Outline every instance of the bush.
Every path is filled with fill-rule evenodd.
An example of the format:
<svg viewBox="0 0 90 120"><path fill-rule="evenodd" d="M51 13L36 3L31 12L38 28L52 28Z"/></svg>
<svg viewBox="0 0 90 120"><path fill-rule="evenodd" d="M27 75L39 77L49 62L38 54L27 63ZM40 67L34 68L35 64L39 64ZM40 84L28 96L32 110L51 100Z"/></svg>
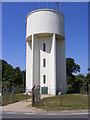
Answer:
<svg viewBox="0 0 90 120"><path fill-rule="evenodd" d="M71 85L67 85L67 93L69 94L73 93L73 87Z"/></svg>

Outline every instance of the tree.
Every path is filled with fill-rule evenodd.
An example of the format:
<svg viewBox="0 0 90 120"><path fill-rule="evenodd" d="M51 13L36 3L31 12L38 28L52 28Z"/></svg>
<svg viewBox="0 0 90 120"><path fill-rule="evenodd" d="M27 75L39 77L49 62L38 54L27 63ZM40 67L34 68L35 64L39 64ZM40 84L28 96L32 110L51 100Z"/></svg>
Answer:
<svg viewBox="0 0 90 120"><path fill-rule="evenodd" d="M14 70L15 78L14 79L14 83L18 85L23 84L22 77L22 73L19 67L16 67Z"/></svg>
<svg viewBox="0 0 90 120"><path fill-rule="evenodd" d="M75 82L76 82L78 86L83 86L84 79L85 79L84 75L80 74L78 75L76 75L75 78Z"/></svg>
<svg viewBox="0 0 90 120"><path fill-rule="evenodd" d="M85 79L84 75L80 74L75 76L75 80L74 84L75 88L77 91L78 92L80 92L80 89L84 87L83 86Z"/></svg>
<svg viewBox="0 0 90 120"><path fill-rule="evenodd" d="M2 72L3 70L2 75L2 81L5 82L6 81L11 82L14 78L14 69L10 64L6 64L4 67L3 69L2 67Z"/></svg>
<svg viewBox="0 0 90 120"><path fill-rule="evenodd" d="M15 83L13 84L19 85L23 84L22 76L22 72L19 67L14 68L14 67L9 64L4 60L0 60L0 69L2 69L2 80L3 84L1 85L5 84L6 86L10 86L10 84Z"/></svg>
<svg viewBox="0 0 90 120"><path fill-rule="evenodd" d="M67 76L72 76L73 72L74 73L80 72L80 66L77 64L76 64L74 59L72 58L67 58L66 61L66 68Z"/></svg>
<svg viewBox="0 0 90 120"><path fill-rule="evenodd" d="M2 81L2 61L0 59L0 91L1 93Z"/></svg>
<svg viewBox="0 0 90 120"><path fill-rule="evenodd" d="M78 89L76 89L76 85L79 83L75 81L75 75L73 73L81 72L80 71L80 66L77 64L76 64L74 59L72 58L67 58L66 61L66 65L67 79L67 90L69 93L76 92L77 92Z"/></svg>
<svg viewBox="0 0 90 120"><path fill-rule="evenodd" d="M86 94L89 94L90 84L90 73L88 73L85 78L84 85L84 86L86 90Z"/></svg>
<svg viewBox="0 0 90 120"><path fill-rule="evenodd" d="M90 74L89 72L86 76L88 83L89 85L90 83Z"/></svg>
<svg viewBox="0 0 90 120"><path fill-rule="evenodd" d="M19 67L14 68L13 66L9 64L4 60L0 60L0 80L2 80L2 85L0 81L0 86L2 86L2 88L6 88L5 87L10 89L13 83L15 86L15 93L18 93L26 91L25 90L25 81L26 77L25 79L26 71L25 70L21 71Z"/></svg>
<svg viewBox="0 0 90 120"><path fill-rule="evenodd" d="M23 87L23 92L25 92L26 80L26 70L24 70L20 73L23 73L20 75L22 75Z"/></svg>

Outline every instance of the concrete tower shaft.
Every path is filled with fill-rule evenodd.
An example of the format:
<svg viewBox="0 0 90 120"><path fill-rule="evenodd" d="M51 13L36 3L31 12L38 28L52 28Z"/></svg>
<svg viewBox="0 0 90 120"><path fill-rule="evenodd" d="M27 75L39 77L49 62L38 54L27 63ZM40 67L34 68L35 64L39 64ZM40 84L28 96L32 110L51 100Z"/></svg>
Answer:
<svg viewBox="0 0 90 120"><path fill-rule="evenodd" d="M59 91L63 91L61 92L66 93L66 68L65 49L65 41L64 22L64 15L61 13L55 10L49 9L41 9L33 11L27 15L26 35L26 40L27 44L26 49L26 88L29 90L31 90L34 85L40 85L42 94L48 94L57 95L55 94Z"/></svg>

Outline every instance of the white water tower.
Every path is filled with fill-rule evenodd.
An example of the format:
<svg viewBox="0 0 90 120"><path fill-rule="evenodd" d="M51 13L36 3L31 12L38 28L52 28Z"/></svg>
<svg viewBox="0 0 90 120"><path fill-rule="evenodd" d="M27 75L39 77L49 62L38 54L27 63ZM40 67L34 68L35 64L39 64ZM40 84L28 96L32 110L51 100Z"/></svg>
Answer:
<svg viewBox="0 0 90 120"><path fill-rule="evenodd" d="M33 86L36 85L40 85L40 88L41 94L49 94L56 95L56 93L60 91L64 93L66 93L66 67L65 48L65 40L64 21L64 15L60 12L55 10L49 9L40 9L33 11L27 15L26 35L26 89L30 91L31 91Z"/></svg>

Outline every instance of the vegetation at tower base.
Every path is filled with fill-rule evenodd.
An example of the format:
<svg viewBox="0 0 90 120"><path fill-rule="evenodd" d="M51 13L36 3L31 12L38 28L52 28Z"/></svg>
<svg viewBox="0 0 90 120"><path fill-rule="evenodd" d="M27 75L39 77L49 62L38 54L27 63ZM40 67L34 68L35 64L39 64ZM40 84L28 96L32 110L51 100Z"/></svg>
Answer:
<svg viewBox="0 0 90 120"><path fill-rule="evenodd" d="M2 90L2 62L0 61L0 94ZM1 100L1 99L0 99ZM0 101L1 102L1 101Z"/></svg>
<svg viewBox="0 0 90 120"><path fill-rule="evenodd" d="M21 71L19 67L14 68L14 67L9 64L4 60L0 60L0 88L3 88L1 89L2 91L2 105L6 105L11 103L18 102L18 101L30 98L30 96L25 96L27 95L23 94L25 91L25 74L26 74L25 70ZM12 86L14 85L14 87L12 90Z"/></svg>
<svg viewBox="0 0 90 120"><path fill-rule="evenodd" d="M22 72L19 67L14 68L14 67L9 64L4 60L0 60L0 64L2 64L2 68L1 67L0 65L0 69L2 69L2 89L3 91L3 88L7 87L7 88L11 89L10 88L12 84L12 82L15 86L16 92L15 90L16 93L25 92L24 89L25 91L25 71L23 70Z"/></svg>
<svg viewBox="0 0 90 120"><path fill-rule="evenodd" d="M86 93L90 90L88 90L88 85L90 88L90 73L89 73L85 76L81 74L75 75L74 73L80 72L80 66L77 64L76 64L74 59L72 58L66 58L66 64L67 80L67 93ZM2 84L2 89L6 86L8 88L10 88L12 83L14 83L16 89L15 93L16 91L16 93L25 92L25 88L26 80L25 76L26 72L25 70L21 71L19 67L14 68L13 66L9 64L4 60L0 60L0 87L1 85ZM2 80L2 83L1 82Z"/></svg>
<svg viewBox="0 0 90 120"><path fill-rule="evenodd" d="M80 72L80 66L77 64L75 62L73 58L67 58L66 61L66 65L67 79L67 92L70 93L76 92L74 93L79 92L79 88L81 87L75 85L78 84L77 77L79 76L75 77L76 76L72 73L75 73ZM82 81L80 81L80 84L78 85L80 85ZM77 87L77 88L76 89L76 87Z"/></svg>
<svg viewBox="0 0 90 120"><path fill-rule="evenodd" d="M90 82L90 73L89 73L85 76L81 74L75 75L74 73L80 72L80 68L81 69L79 65L74 62L76 61L72 58L66 58L66 65L67 79L67 93L81 93L79 92L88 94L90 85L89 86Z"/></svg>

